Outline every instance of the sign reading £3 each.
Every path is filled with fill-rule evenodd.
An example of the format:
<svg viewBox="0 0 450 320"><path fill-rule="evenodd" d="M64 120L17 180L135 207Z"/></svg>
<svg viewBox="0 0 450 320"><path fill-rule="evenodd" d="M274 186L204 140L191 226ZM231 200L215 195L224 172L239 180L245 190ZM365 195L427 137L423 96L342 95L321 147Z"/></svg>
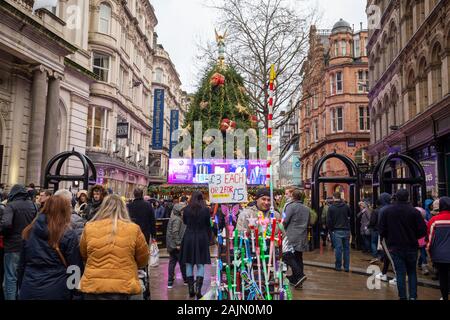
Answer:
<svg viewBox="0 0 450 320"><path fill-rule="evenodd" d="M242 203L247 202L247 179L246 174L243 172L241 173L210 174L208 177L209 193L210 202L213 203L223 204Z"/></svg>

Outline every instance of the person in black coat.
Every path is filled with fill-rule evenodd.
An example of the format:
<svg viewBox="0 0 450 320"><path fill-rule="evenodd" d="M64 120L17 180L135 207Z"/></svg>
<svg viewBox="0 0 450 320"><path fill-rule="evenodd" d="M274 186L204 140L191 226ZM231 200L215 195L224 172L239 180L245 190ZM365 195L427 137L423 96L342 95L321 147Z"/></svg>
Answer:
<svg viewBox="0 0 450 320"><path fill-rule="evenodd" d="M98 211L99 210L104 198L108 195L106 191L103 186L99 185L94 185L91 189L89 193L89 201L87 206L84 212L84 216L87 221L90 221L95 215Z"/></svg>
<svg viewBox="0 0 450 320"><path fill-rule="evenodd" d="M26 189L23 185L14 185L12 188L8 198L8 203L0 217L0 231L4 236L4 269L5 267L4 284L5 300L15 300L17 293L17 269L20 257L20 253L22 249L22 232L26 226L30 224L36 216L38 212L38 208L31 200Z"/></svg>
<svg viewBox="0 0 450 320"><path fill-rule="evenodd" d="M134 200L130 203L127 206L132 221L140 226L141 230L145 237L147 243L150 243L150 237L155 240L156 236L156 223L154 211L150 202L143 200L143 190L138 188L134 190Z"/></svg>
<svg viewBox="0 0 450 320"><path fill-rule="evenodd" d="M209 248L209 242L211 231L210 211L206 204L202 192L194 192L191 197L188 205L184 210L183 217L183 221L186 226L186 229L181 246L181 254L180 258L181 262L186 264L186 272L189 289L189 297L197 296L198 300L202 297L201 292L204 276L204 264L211 264ZM197 267L197 273L195 291L194 286L193 268L195 264Z"/></svg>
<svg viewBox="0 0 450 320"><path fill-rule="evenodd" d="M76 278L81 276L83 269L83 262L80 254L78 237L75 231L71 229L71 208L67 204L67 200L62 196L52 196L46 203L42 211L32 223L23 230L24 242L18 269L19 300L70 300L78 283ZM68 281L70 276L74 276L73 281ZM79 270L68 270L68 266Z"/></svg>

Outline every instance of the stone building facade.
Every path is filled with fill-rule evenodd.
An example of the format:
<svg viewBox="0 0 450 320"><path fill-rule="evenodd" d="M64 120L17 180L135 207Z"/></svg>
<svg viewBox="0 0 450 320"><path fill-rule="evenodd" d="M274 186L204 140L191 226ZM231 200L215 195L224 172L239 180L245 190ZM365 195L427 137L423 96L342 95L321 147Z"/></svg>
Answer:
<svg viewBox="0 0 450 320"><path fill-rule="evenodd" d="M389 153L400 152L410 155L420 162L425 170L428 191L434 195L448 195L450 176L450 75L450 4L448 0L390 1L368 1L369 19L374 19L373 28L369 34L368 46L370 74L370 87L369 102L371 113L372 131L369 151L375 162ZM400 163L395 163L389 174L395 176L407 176L407 169Z"/></svg>
<svg viewBox="0 0 450 320"><path fill-rule="evenodd" d="M180 90L181 83L169 56L157 45L154 29L158 22L153 8L148 0L132 0L125 2L117 0L59 0L57 7L39 9L33 12L34 0L7 0L0 3L0 118L0 178L9 187L15 183L43 185L43 170L49 159L60 152L74 149L89 156L93 160L98 172L98 183L129 197L136 186L145 187L150 183L150 164L153 122L153 95L155 71L154 62L164 66L162 76L168 78L164 84L169 92L167 105L171 108L185 110L186 104L185 93ZM79 175L83 170L79 160L70 158L63 169L63 174ZM65 183L59 187L77 188L77 184ZM169 137L164 142L165 149L169 150ZM160 174L161 183L167 178ZM185 113L181 112L180 121Z"/></svg>
<svg viewBox="0 0 450 320"><path fill-rule="evenodd" d="M34 0L5 0L0 3L0 77L0 130L1 134L0 159L1 181L8 186L18 183L34 183L39 186L43 181L42 173L48 160L59 152L74 149L85 153L86 117L89 100L89 87L95 76L90 70L90 56L88 52L87 36L83 36L89 9L88 3L81 0L73 0L61 1L60 7L63 15L59 16L48 10L42 9L32 13ZM70 159L62 172L81 173L81 164ZM77 7L79 23L65 22L70 7Z"/></svg>
<svg viewBox="0 0 450 320"><path fill-rule="evenodd" d="M311 184L312 173L314 166L321 157L334 152L347 155L358 163L367 163L366 150L369 143L370 131L367 90L368 86L368 60L365 46L367 39L367 30L356 31L342 19L334 25L332 30L318 30L313 26L310 32L310 46L309 57L303 68L305 78L302 88L302 96L299 102L300 108L300 148L302 172L302 182L308 194ZM322 169L322 176L348 176L347 170L341 162L335 159L326 161ZM348 199L348 186L344 184L325 184L321 190L322 197L329 196L336 191L340 192Z"/></svg>

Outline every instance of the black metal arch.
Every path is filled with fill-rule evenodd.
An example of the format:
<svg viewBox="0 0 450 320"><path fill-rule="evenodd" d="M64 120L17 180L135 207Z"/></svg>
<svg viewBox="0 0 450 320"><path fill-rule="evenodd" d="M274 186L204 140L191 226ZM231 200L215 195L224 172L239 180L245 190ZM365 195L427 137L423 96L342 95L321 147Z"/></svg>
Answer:
<svg viewBox="0 0 450 320"><path fill-rule="evenodd" d="M358 205L360 198L361 177L359 169L355 162L350 158L344 155L334 152L323 157L314 165L311 185L312 189L312 207L318 214L320 209L320 185L323 183L343 183L349 185L350 205L352 210L351 225L351 231L354 239L359 243L359 240L356 240L359 230L356 223L357 222L356 215L359 209ZM323 166L326 161L335 158L339 160L346 166L350 176L342 177L324 177L320 176L320 172ZM318 235L319 231L319 223L316 227L315 234ZM317 246L317 238L316 240L316 248Z"/></svg>
<svg viewBox="0 0 450 320"><path fill-rule="evenodd" d="M96 169L90 158L83 154L73 149L72 151L63 152L57 155L50 160L46 166L44 173L44 188L47 189L49 188L49 184L52 184L54 191L59 190L59 183L62 181L79 181L83 182L83 189L87 190L90 185L96 185L97 173ZM64 163L71 157L77 157L81 161L83 168L83 175L77 176L61 175L61 170ZM51 171L56 163L56 169L53 175Z"/></svg>
<svg viewBox="0 0 450 320"><path fill-rule="evenodd" d="M422 203L426 196L426 183L424 170L421 164L411 157L403 154L396 153L392 153L380 160L377 164L374 169L372 180L373 188L373 205L375 205L378 198L379 194L386 192L387 186L391 186L397 184L405 184L410 186L411 199L414 206L418 206L418 195L417 188L421 187ZM397 178L394 170L391 178L383 176L388 165L390 165L392 161L398 159L407 165L410 177L401 178Z"/></svg>

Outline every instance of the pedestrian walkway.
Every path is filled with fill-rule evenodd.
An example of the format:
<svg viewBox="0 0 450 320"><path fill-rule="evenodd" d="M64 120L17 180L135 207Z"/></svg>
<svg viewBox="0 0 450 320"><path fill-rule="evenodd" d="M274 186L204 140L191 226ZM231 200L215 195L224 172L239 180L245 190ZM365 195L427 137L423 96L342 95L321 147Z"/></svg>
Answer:
<svg viewBox="0 0 450 320"><path fill-rule="evenodd" d="M293 290L293 296L294 300L398 300L396 287L382 281L380 289L370 290L367 286L367 282L369 277L366 273L367 266L369 265L370 256L365 255L357 251L352 251L351 258L351 273L339 272L334 271L334 255L332 249L328 247L321 250L305 253L305 273L309 279L304 284L303 288L299 290ZM151 287L153 300L188 300L187 287L183 285L183 281L177 267L177 278L172 289L167 289L167 273L168 259L164 259L167 255L165 250L161 250L160 266L151 269ZM426 286L419 286L418 291L419 299L424 300L439 300L440 296L439 290ZM212 267L208 265L205 269L205 273L204 294L210 285ZM422 281L430 281L429 279L421 278ZM212 256L214 256L214 250L212 250Z"/></svg>

